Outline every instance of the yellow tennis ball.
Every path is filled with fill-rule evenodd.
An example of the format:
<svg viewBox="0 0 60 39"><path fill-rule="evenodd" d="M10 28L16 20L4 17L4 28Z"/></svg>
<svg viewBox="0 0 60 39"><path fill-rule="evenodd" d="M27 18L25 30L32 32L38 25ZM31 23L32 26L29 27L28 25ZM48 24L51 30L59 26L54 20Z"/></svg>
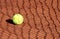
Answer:
<svg viewBox="0 0 60 39"><path fill-rule="evenodd" d="M20 14L15 14L12 19L14 24L22 24L24 20L23 16Z"/></svg>

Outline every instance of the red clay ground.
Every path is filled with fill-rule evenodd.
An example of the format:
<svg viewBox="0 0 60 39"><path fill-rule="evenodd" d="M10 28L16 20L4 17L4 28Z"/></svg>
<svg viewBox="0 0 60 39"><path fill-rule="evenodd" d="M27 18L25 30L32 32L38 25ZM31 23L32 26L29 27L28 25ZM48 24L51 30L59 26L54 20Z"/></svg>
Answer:
<svg viewBox="0 0 60 39"><path fill-rule="evenodd" d="M60 39L60 0L0 0L0 39ZM20 25L14 25L10 23L6 22L6 20L11 19L14 13L15 14L16 13L19 13L23 15L24 17L24 23Z"/></svg>

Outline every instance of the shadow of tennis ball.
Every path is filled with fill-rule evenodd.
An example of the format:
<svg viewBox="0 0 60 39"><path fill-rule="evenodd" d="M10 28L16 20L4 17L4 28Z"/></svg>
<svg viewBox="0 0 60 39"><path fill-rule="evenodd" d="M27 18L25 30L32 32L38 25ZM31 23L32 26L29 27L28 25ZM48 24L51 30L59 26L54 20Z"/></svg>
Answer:
<svg viewBox="0 0 60 39"><path fill-rule="evenodd" d="M14 24L12 19L7 19L6 22L11 24L16 25Z"/></svg>

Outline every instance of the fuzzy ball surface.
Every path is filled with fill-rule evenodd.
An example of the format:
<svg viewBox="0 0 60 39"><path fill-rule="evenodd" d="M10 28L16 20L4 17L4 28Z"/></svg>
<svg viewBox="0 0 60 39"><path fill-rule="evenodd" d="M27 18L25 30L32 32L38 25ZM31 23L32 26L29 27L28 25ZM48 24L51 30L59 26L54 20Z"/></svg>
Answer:
<svg viewBox="0 0 60 39"><path fill-rule="evenodd" d="M22 24L24 20L23 16L20 14L15 14L12 19L14 24Z"/></svg>

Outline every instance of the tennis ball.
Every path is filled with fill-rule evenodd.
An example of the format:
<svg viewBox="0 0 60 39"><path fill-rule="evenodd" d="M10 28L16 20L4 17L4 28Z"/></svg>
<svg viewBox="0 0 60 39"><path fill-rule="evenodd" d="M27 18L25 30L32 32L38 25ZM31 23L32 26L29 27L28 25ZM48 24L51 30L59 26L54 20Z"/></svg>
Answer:
<svg viewBox="0 0 60 39"><path fill-rule="evenodd" d="M15 14L12 19L14 24L22 24L24 20L23 16L20 14Z"/></svg>

